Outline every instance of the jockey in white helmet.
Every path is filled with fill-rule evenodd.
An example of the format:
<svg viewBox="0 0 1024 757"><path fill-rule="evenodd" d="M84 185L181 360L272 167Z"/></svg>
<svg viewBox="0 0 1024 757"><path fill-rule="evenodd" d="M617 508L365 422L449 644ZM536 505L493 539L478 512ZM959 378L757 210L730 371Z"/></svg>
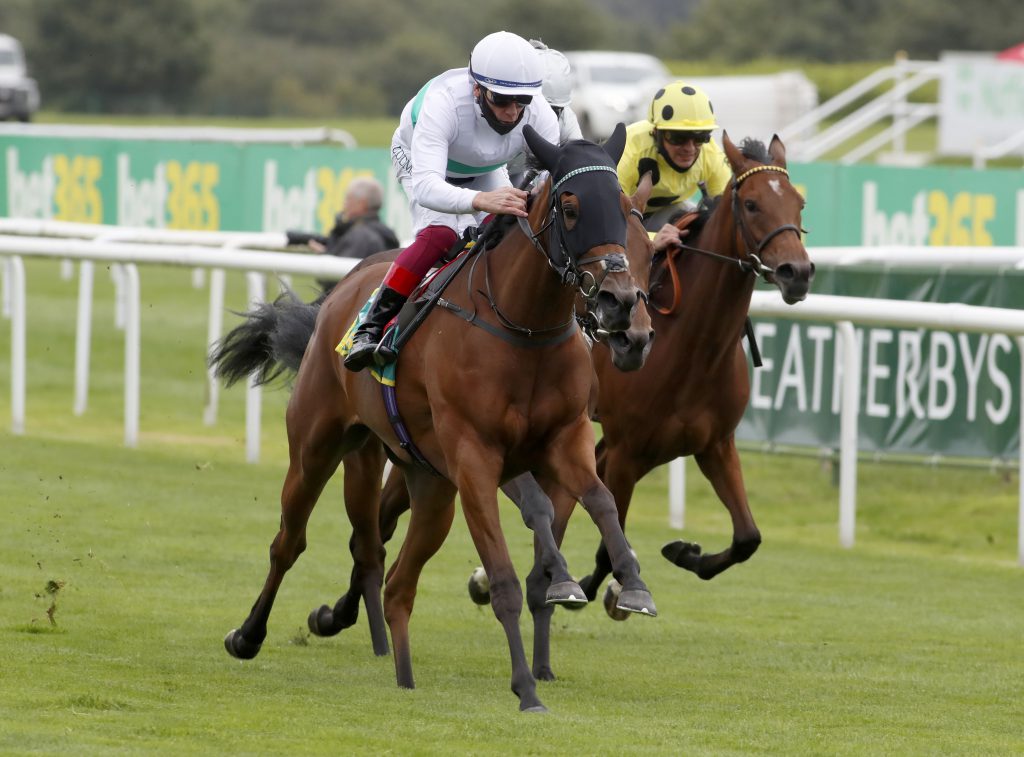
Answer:
<svg viewBox="0 0 1024 757"><path fill-rule="evenodd" d="M408 197L413 218L414 242L400 253L386 275L366 318L353 335L353 345L343 364L356 372L372 363L384 328L428 271L447 252L466 228L480 223L487 214L507 214L526 217L526 193L511 186L505 166L509 159L527 150L522 128L529 123L547 142L559 142L557 117L541 95L543 67L539 54L528 41L512 33L502 31L485 36L473 49L468 68L451 69L430 80L404 108L392 141L392 160L397 176ZM394 355L378 355L383 360L393 359Z"/></svg>

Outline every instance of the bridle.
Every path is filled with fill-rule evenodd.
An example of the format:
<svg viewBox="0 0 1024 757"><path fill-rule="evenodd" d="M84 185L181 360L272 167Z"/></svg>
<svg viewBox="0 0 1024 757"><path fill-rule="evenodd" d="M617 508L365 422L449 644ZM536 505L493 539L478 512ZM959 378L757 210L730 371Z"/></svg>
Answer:
<svg viewBox="0 0 1024 757"><path fill-rule="evenodd" d="M558 275L562 285L576 287L585 298L594 298L608 274L629 271L628 260L623 253L611 253L578 260L585 251L571 251L566 243L565 219L558 201L558 189L564 182L581 174L596 171L612 172L618 181L616 168L604 165L588 165L570 171L551 187L550 204L544 224L536 232L531 228L528 218L518 217L517 221L522 231ZM552 346L569 338L577 330L577 318L575 312L571 312L567 320L555 326L541 329L531 329L517 324L502 312L495 299L491 283L488 250L484 248L484 253L474 259L471 270L483 259L485 290L479 293L485 297L505 332L479 319L476 313L469 313L443 298L438 299L438 304L471 323L508 342L521 347L539 347ZM584 268L601 263L602 273L599 278ZM547 232L549 238L547 247L542 243L540 237ZM533 337L554 334L540 341ZM467 281L472 281L474 277L471 271Z"/></svg>
<svg viewBox="0 0 1024 757"><path fill-rule="evenodd" d="M799 235L807 232L793 224L783 224L769 232L759 241L755 240L746 223L740 205L739 188L745 180L754 174L769 171L789 175L786 168L773 165L758 165L733 177L730 201L734 224L737 228L742 244L747 250L745 257L736 258L683 243L670 250L667 256L668 262L667 266L672 280L674 294L672 305L667 308L655 305L654 309L663 315L671 314L678 305L680 293L679 273L670 261L682 251L697 253L731 265L737 265L743 273L751 273L758 277L775 274L774 268L764 265L760 256L768 244L777 236L787 231L791 231Z"/></svg>
<svg viewBox="0 0 1024 757"><path fill-rule="evenodd" d="M801 229L793 224L784 224L774 229L763 237L759 242L755 241L740 212L739 193L739 188L746 179L752 175L763 172L777 172L789 176L787 169L779 166L771 165L762 165L751 168L734 178L731 199L734 221L739 228L742 241L747 248L747 261L751 271L757 276L761 276L765 272L774 274L774 270L764 265L760 258L762 252L771 240L780 234L791 230L800 237ZM752 246L756 248L752 252L748 249Z"/></svg>
<svg viewBox="0 0 1024 757"><path fill-rule="evenodd" d="M736 264L744 273L752 273L758 277L768 274L774 274L774 269L764 264L760 256L768 244L777 236L790 230L799 236L807 232L793 224L784 224L774 229L759 240L755 240L746 223L740 206L739 189L742 183L753 174L767 171L781 173L789 177L787 168L771 165L760 165L747 170L732 179L731 203L734 222L738 229L743 246L747 248L746 258L735 258L683 243L678 246L680 250L698 253L731 264Z"/></svg>
<svg viewBox="0 0 1024 757"><path fill-rule="evenodd" d="M629 265L624 253L611 253L578 260L584 251L570 251L566 244L566 232L564 215L558 200L558 189L567 181L581 174L596 171L607 171L619 178L615 167L604 165L589 165L569 171L552 186L549 197L549 209L545 222L535 233L530 226L528 218L519 217L518 221L521 229L536 249L541 252L558 275L563 285L578 287L584 298L592 298L600 288L606 276L612 273L629 271ZM584 267L600 263L602 267L600 279ZM540 236L549 231L549 243L546 248L540 241ZM584 285L588 278L589 286Z"/></svg>

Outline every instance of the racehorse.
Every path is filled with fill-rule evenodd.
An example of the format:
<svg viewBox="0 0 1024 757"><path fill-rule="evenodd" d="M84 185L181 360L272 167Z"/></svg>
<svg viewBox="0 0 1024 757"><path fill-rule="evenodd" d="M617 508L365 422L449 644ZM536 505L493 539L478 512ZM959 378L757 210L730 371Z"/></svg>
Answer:
<svg viewBox="0 0 1024 757"><path fill-rule="evenodd" d="M649 298L657 337L644 368L631 374L612 369L606 347L596 345L593 355L598 382L596 413L604 432L596 450L599 474L614 496L623 528L635 484L654 468L682 456L692 455L732 517L734 533L731 545L722 552L707 554L696 544L676 540L661 549L665 558L707 580L755 553L762 539L749 507L734 437L749 398L748 362L741 345L755 280L759 275L778 288L786 304L804 300L815 272L801 239L801 212L805 202L789 180L783 143L775 136L767 149L757 140L745 140L740 149L723 133L723 146L734 177L704 223L650 275L656 281ZM525 474L502 487L519 507L536 508L550 496L555 510L554 533L560 545L575 501L545 474ZM534 676L553 680L549 649L551 605L531 603L534 619ZM404 491L389 481L382 504L382 527L386 536L406 507ZM595 569L579 583L591 601L609 572L608 553L599 545ZM476 601L486 602L486 589L471 579L470 592ZM614 619L629 617L616 611L614 599L606 594L604 605Z"/></svg>
<svg viewBox="0 0 1024 757"><path fill-rule="evenodd" d="M815 272L802 241L801 212L806 202L789 180L783 142L774 135L767 149L757 140L744 140L741 150L723 134L723 146L734 176L705 225L667 258L664 269L671 283L652 290L653 321L659 337L643 370L630 375L610 369L607 352L597 349L594 355L600 390L597 409L604 433L597 450L599 472L613 494L624 525L635 484L651 470L678 457L692 455L731 516L734 531L731 545L719 553L703 553L699 545L678 541L663 547L665 558L707 580L755 553L762 539L750 511L734 435L749 400L749 373L742 343L756 277L776 286L787 305L805 299ZM582 582L591 600L608 572L607 554L599 548L594 572ZM556 528L563 528L572 504L563 500L556 516Z"/></svg>
<svg viewBox="0 0 1024 757"><path fill-rule="evenodd" d="M524 711L544 710L525 656L518 624L523 597L497 517L497 484L527 470L542 471L580 501L596 523L623 588L618 606L627 611L655 616L656 609L616 517L615 503L597 475L588 406L594 366L573 314L577 289L603 300L603 329L623 331L623 324L647 323L646 328L628 330L650 343L649 316L622 254L630 209L619 188L614 167L624 146L625 130L619 128L604 148L580 140L559 149L526 127L527 143L550 175L523 222L460 269L445 292L446 308L435 310L402 349L397 370L397 403L389 412L369 371L346 372L335 349L385 272L385 265L369 266L344 278L322 304L297 374L287 413L290 462L283 489L281 527L271 546L270 573L245 623L225 636L225 649L240 660L255 657L266 635L266 622L284 575L306 546L305 525L327 480L343 463L345 504L352 527L353 580L365 602L375 651L386 654L380 599L384 552L378 523L380 484L386 453L404 472L413 512L399 556L388 572L382 614L391 630L398 686L414 688L408 627L420 571L445 540L454 516L454 497L458 491L469 530L490 580L493 611L506 632L512 663L512 688ZM230 379L275 362L263 335L252 336L244 323L211 358L219 374ZM570 584L571 595L579 592L562 562L553 566L552 589ZM552 601L579 601L556 593Z"/></svg>

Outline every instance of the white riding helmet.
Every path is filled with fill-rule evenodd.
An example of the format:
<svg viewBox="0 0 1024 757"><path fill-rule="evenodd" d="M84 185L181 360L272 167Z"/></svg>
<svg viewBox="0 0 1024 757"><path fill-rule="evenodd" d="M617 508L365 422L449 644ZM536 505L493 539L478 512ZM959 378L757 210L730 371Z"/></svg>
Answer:
<svg viewBox="0 0 1024 757"><path fill-rule="evenodd" d="M571 66L565 55L558 51L547 47L544 43L538 40L530 40L531 45L537 49L543 65L544 72L542 89L544 97L552 107L564 107L570 104L572 93L572 77Z"/></svg>
<svg viewBox="0 0 1024 757"><path fill-rule="evenodd" d="M524 39L512 33L501 31L485 36L473 49L470 60L470 75L481 86L498 94L536 96L541 94L543 78L543 67L537 51Z"/></svg>

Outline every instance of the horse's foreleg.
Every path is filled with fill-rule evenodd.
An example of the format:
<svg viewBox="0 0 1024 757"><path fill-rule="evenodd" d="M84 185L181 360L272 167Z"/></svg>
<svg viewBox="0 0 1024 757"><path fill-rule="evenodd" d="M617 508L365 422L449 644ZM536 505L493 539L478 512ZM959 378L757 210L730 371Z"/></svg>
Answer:
<svg viewBox="0 0 1024 757"><path fill-rule="evenodd" d="M616 602L617 609L656 616L656 609L652 598L640 575L638 559L626 540L611 492L598 477L592 453L593 433L588 421L584 424L578 424L551 446L559 455L551 460L548 474L554 478L581 503L599 529L611 563L613 574L622 587L622 592Z"/></svg>
<svg viewBox="0 0 1024 757"><path fill-rule="evenodd" d="M549 644L550 622L554 605L579 606L585 605L587 600L580 586L572 579L563 556L560 552L552 529L554 510L552 502L533 476L525 473L502 486L502 490L519 508L525 523L534 533L534 565L526 580L528 607L534 620L533 675L537 680L555 680L550 664Z"/></svg>
<svg viewBox="0 0 1024 757"><path fill-rule="evenodd" d="M498 510L497 485L503 461L499 454L490 452L477 440L465 437L459 445L456 477L464 514L471 535L489 580L492 610L505 631L510 653L512 671L511 688L520 700L520 710L535 712L546 709L537 696L535 679L527 662L519 625L522 608L522 589L514 568L501 528Z"/></svg>
<svg viewBox="0 0 1024 757"><path fill-rule="evenodd" d="M663 555L673 563L695 573L702 579L709 580L734 564L747 560L758 548L761 542L761 536L750 511L744 484L739 456L736 449L734 437L731 436L694 456L702 472L711 483L717 495L729 511L733 527L733 539L731 545L724 551L712 554L702 554L699 546L681 541L671 542L662 548Z"/></svg>
<svg viewBox="0 0 1024 757"><path fill-rule="evenodd" d="M640 477L639 472L619 455L615 455L615 449L609 449L602 441L598 448L598 470L601 478L611 493L616 506L620 527L625 530L626 517L636 482ZM591 601L595 598L607 576L612 572L612 562L603 539L599 544L595 554L595 569L590 575L584 577L580 582Z"/></svg>
<svg viewBox="0 0 1024 757"><path fill-rule="evenodd" d="M409 621L413 608L418 580L423 567L442 545L450 529L454 515L454 488L447 480L439 479L424 471L410 468L407 479L413 504L410 522L397 559L389 571L384 593L384 614L391 632L394 650L397 684L404 688L414 688L409 631Z"/></svg>
<svg viewBox="0 0 1024 757"><path fill-rule="evenodd" d="M311 426L313 430L307 433L290 428L290 464L281 495L282 510L279 530L270 547L270 570L261 593L243 624L227 634L224 641L227 651L238 659L250 659L256 656L266 636L268 619L278 590L285 574L306 547L306 526L311 512L326 483L336 469L341 459L342 429L340 425L324 420ZM351 441L357 444L361 439Z"/></svg>
<svg viewBox="0 0 1024 757"><path fill-rule="evenodd" d="M387 655L389 650L380 594L384 571L384 551L379 528L379 511L380 481L385 461L382 444L374 439L344 457L344 497L346 509L353 531L349 544L353 562L349 589L332 607L323 605L309 614L308 623L310 630L318 636L332 636L353 625L358 617L360 596L366 606L368 623L374 652L377 656Z"/></svg>
<svg viewBox="0 0 1024 757"><path fill-rule="evenodd" d="M534 596L536 600L545 604L586 604L580 588L570 575L564 557L559 550L552 529L554 514L552 502L532 474L523 474L501 487L503 492L516 504L526 525L535 534L535 555L536 561L533 573L544 579L541 593ZM528 604L530 600L530 582L528 578L527 587Z"/></svg>

